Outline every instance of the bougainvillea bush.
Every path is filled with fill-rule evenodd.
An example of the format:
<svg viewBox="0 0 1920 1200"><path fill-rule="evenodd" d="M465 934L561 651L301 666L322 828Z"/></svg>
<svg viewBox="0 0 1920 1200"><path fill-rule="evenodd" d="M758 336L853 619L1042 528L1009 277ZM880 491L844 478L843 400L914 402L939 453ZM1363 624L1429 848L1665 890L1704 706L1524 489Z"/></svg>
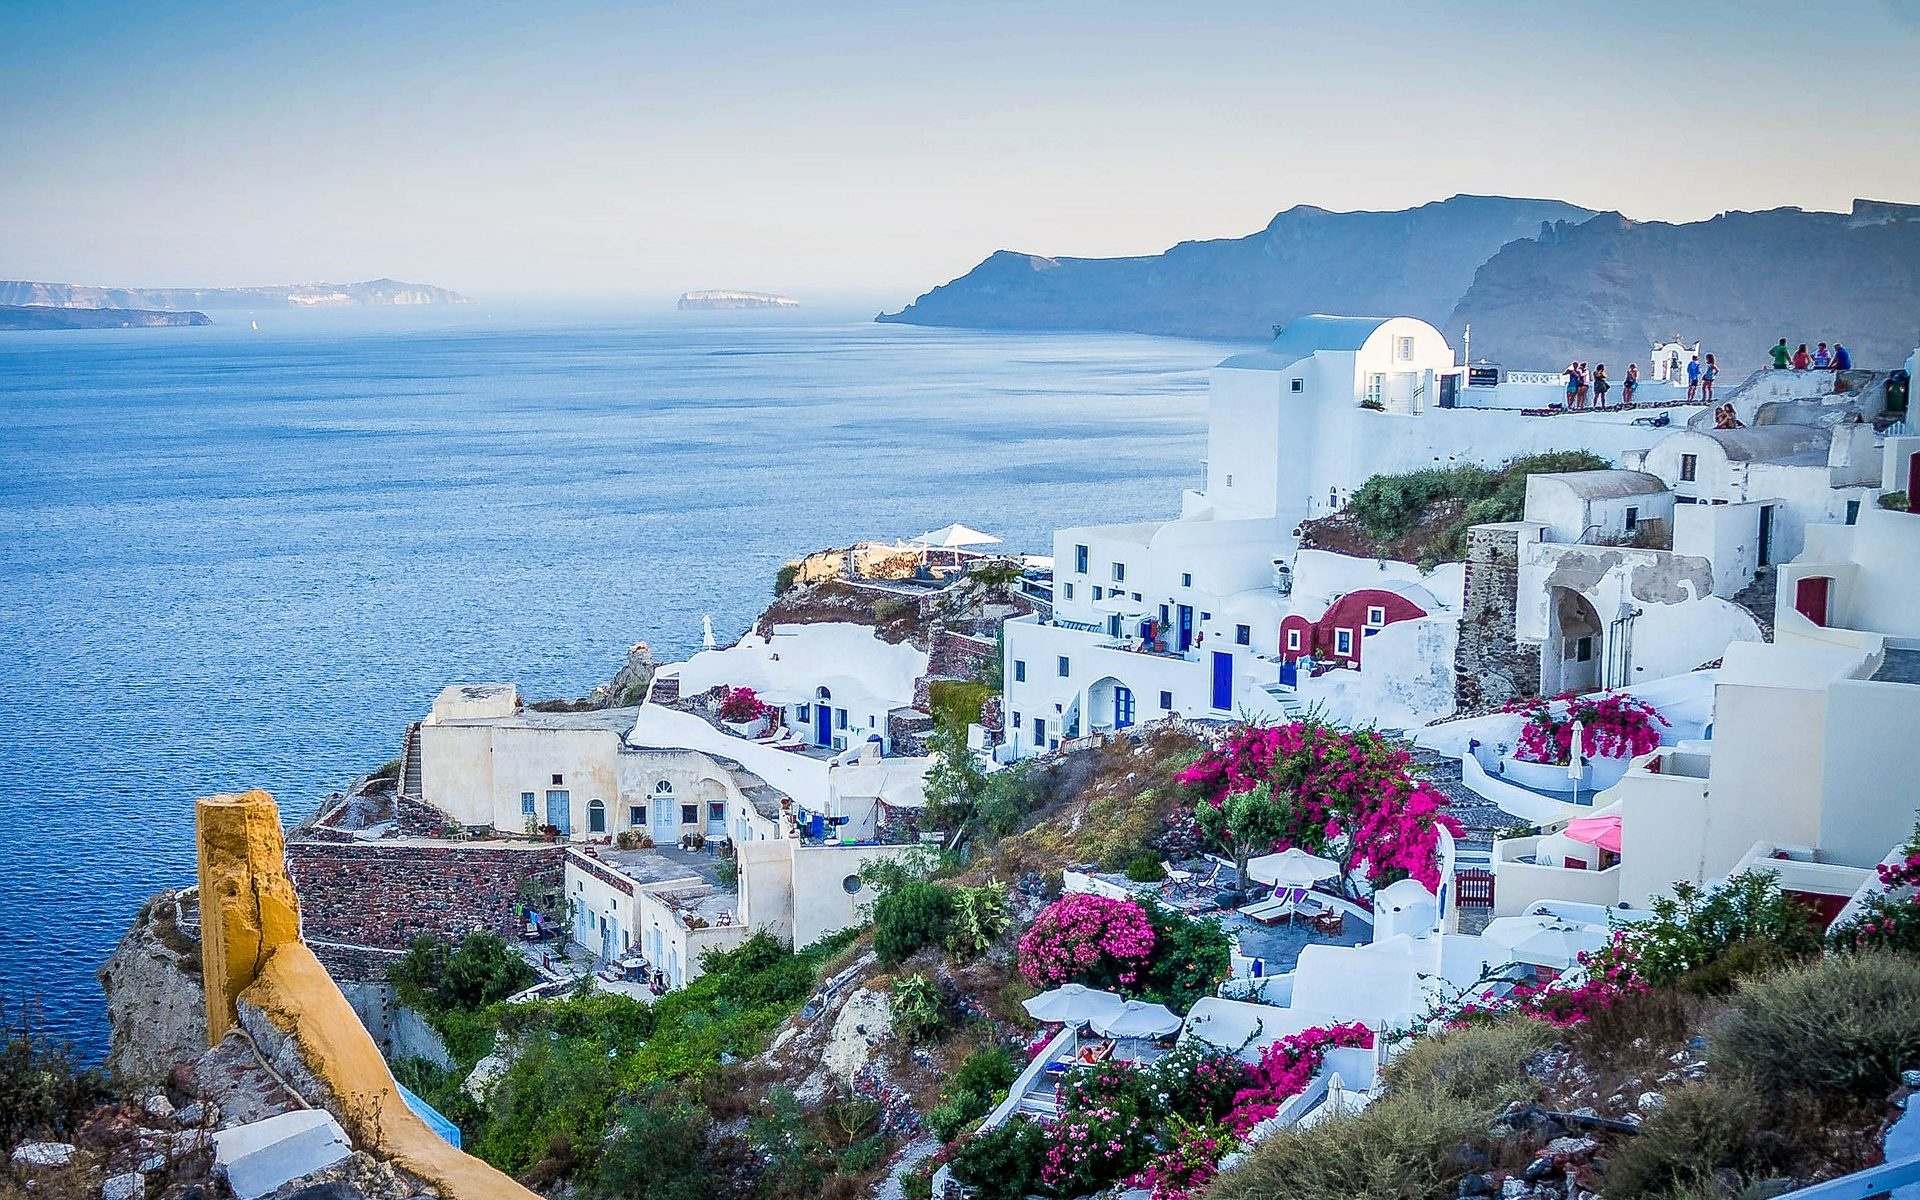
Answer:
<svg viewBox="0 0 1920 1200"><path fill-rule="evenodd" d="M1918 826L1896 862L1880 864L1877 869L1881 890L1863 901L1861 911L1830 931L1830 943L1837 949L1885 948L1911 952L1920 951L1920 826Z"/></svg>
<svg viewBox="0 0 1920 1200"><path fill-rule="evenodd" d="M718 711L719 719L730 723L743 724L758 720L767 715L770 710L767 704L759 699L754 689L745 687L729 688L720 702Z"/></svg>
<svg viewBox="0 0 1920 1200"><path fill-rule="evenodd" d="M1135 901L1072 892L1042 910L1018 944L1018 966L1023 979L1036 987L1046 987L1077 981L1100 988L1125 987L1137 983L1155 944L1155 935L1145 909Z"/></svg>
<svg viewBox="0 0 1920 1200"><path fill-rule="evenodd" d="M1313 719L1283 726L1241 726L1175 778L1196 793L1195 817L1212 842L1234 854L1242 879L1249 858L1296 846L1340 864L1339 886L1351 895L1356 874L1373 890L1409 876L1434 891L1439 887L1438 832L1444 827L1457 834L1460 828L1442 812L1446 798L1416 776L1411 755L1372 731L1341 730Z"/></svg>
<svg viewBox="0 0 1920 1200"><path fill-rule="evenodd" d="M1652 752L1660 746L1659 728L1671 723L1649 704L1626 694L1612 693L1597 698L1564 693L1549 699L1535 697L1507 704L1505 711L1522 715L1524 719L1514 756L1519 760L1550 765L1568 763L1574 722L1582 724L1582 754L1587 757L1628 758Z"/></svg>
<svg viewBox="0 0 1920 1200"><path fill-rule="evenodd" d="M1246 1086L1234 1098L1233 1107L1224 1120L1228 1128L1243 1136L1255 1125L1274 1115L1285 1100L1302 1092L1324 1063L1328 1051L1341 1047L1371 1048L1375 1041L1372 1030L1360 1022L1309 1028L1263 1047L1259 1064L1253 1070Z"/></svg>

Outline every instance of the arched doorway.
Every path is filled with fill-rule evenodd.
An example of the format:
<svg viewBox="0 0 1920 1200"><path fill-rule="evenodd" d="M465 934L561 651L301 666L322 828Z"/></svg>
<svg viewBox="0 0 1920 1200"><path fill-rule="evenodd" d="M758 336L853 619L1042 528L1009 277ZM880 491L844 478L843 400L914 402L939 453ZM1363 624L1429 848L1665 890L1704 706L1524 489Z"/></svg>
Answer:
<svg viewBox="0 0 1920 1200"><path fill-rule="evenodd" d="M829 746L832 742L833 723L832 719L831 692L826 686L817 687L814 709L816 744L822 746Z"/></svg>
<svg viewBox="0 0 1920 1200"><path fill-rule="evenodd" d="M1550 593L1549 635L1542 647L1542 691L1546 694L1593 691L1601 686L1604 659L1603 625L1592 603L1581 593L1565 587L1554 587Z"/></svg>
<svg viewBox="0 0 1920 1200"><path fill-rule="evenodd" d="M1127 729L1136 723L1136 703L1133 691L1114 677L1109 676L1099 679L1088 688L1087 711L1091 728L1095 731Z"/></svg>

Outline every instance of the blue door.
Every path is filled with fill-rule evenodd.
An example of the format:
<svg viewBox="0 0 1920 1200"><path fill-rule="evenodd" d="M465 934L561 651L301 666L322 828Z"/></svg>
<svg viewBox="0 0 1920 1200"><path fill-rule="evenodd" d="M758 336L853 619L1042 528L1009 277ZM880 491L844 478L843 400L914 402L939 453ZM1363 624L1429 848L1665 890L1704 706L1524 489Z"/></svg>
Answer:
<svg viewBox="0 0 1920 1200"><path fill-rule="evenodd" d="M823 701L815 703L816 744L827 747L832 741L832 709L829 703Z"/></svg>
<svg viewBox="0 0 1920 1200"><path fill-rule="evenodd" d="M1178 605L1177 651L1184 654L1192 646L1194 609L1189 605Z"/></svg>
<svg viewBox="0 0 1920 1200"><path fill-rule="evenodd" d="M1134 696L1130 689L1123 686L1116 686L1114 690L1114 728L1119 729L1130 727L1134 722L1135 717Z"/></svg>
<svg viewBox="0 0 1920 1200"><path fill-rule="evenodd" d="M1231 711L1233 698L1233 657L1230 652L1214 651L1212 655L1212 707L1216 710Z"/></svg>
<svg viewBox="0 0 1920 1200"><path fill-rule="evenodd" d="M556 828L562 836L570 835L570 792L565 790L549 790L546 794L546 823Z"/></svg>

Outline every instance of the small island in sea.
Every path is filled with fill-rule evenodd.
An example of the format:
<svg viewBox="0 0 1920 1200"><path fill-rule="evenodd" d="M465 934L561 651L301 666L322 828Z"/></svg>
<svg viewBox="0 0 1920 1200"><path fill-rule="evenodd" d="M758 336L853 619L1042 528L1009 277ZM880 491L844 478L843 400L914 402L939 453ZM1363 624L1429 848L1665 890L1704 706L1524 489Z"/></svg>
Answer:
<svg viewBox="0 0 1920 1200"><path fill-rule="evenodd" d="M683 310L733 310L799 307L799 302L789 297L767 293L727 290L701 290L684 292L679 298L677 308Z"/></svg>
<svg viewBox="0 0 1920 1200"><path fill-rule="evenodd" d="M48 306L64 308L169 310L295 307L417 306L471 303L464 295L439 287L383 278L359 283L322 283L248 287L202 288L123 288L17 280L0 280L0 304Z"/></svg>
<svg viewBox="0 0 1920 1200"><path fill-rule="evenodd" d="M206 326L213 323L204 313L197 311L164 311L117 308L71 308L43 305L0 305L0 331L84 329L112 329L146 327Z"/></svg>

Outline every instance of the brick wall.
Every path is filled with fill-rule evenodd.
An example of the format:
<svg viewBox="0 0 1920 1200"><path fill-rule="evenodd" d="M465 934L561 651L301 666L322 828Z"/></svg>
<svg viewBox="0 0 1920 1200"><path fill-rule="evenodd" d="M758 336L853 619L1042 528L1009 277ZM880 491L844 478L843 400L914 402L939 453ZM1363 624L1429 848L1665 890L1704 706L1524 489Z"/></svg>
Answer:
<svg viewBox="0 0 1920 1200"><path fill-rule="evenodd" d="M899 757L915 757L926 754L926 738L934 729L933 718L923 712L901 709L888 714L888 739L892 755Z"/></svg>
<svg viewBox="0 0 1920 1200"><path fill-rule="evenodd" d="M399 951L415 937L428 934L454 939L480 927L509 936L515 929L523 887L529 879L557 888L563 881L565 846L488 847L459 844L431 845L299 841L287 845L288 866L301 902L304 935L314 940L374 951ZM332 953L334 958L361 968L373 960L344 949Z"/></svg>
<svg viewBox="0 0 1920 1200"><path fill-rule="evenodd" d="M996 640L992 638L978 638L956 633L944 628L935 630L930 642L927 675L932 677L974 680L984 679L989 665L997 652Z"/></svg>
<svg viewBox="0 0 1920 1200"><path fill-rule="evenodd" d="M1540 686L1539 648L1517 642L1516 635L1519 531L1511 528L1483 526L1470 529L1467 538L1464 605L1456 652L1456 702L1461 715L1490 711L1517 697L1537 694Z"/></svg>

